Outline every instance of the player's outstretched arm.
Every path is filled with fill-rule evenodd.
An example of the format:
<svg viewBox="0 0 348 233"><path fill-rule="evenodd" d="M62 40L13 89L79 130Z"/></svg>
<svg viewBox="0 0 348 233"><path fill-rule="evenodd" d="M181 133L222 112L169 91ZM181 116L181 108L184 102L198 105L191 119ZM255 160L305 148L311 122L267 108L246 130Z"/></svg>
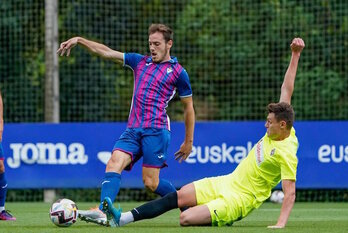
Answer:
<svg viewBox="0 0 348 233"><path fill-rule="evenodd" d="M113 50L110 48L100 43L94 42L81 37L74 37L62 43L61 43L59 48L56 52L61 56L65 55L69 57L72 48L79 44L81 45L90 51L90 52L106 59L109 59L114 61L123 62L123 53Z"/></svg>
<svg viewBox="0 0 348 233"><path fill-rule="evenodd" d="M304 41L300 38L294 38L290 46L292 51L292 54L289 66L284 77L284 80L281 89L281 94L279 103L280 102L284 102L290 104L291 104L291 99L294 88L294 84L298 65L298 62L300 58L300 55L305 45Z"/></svg>
<svg viewBox="0 0 348 233"><path fill-rule="evenodd" d="M192 97L184 97L186 98L181 98L181 102L183 103L184 107L184 111L185 131L185 139L180 148L175 154L175 159L180 161L185 160L190 154L192 150L193 142L194 129L195 119L195 114L193 106L193 101Z"/></svg>
<svg viewBox="0 0 348 233"><path fill-rule="evenodd" d="M277 224L272 226L268 226L268 228L284 228L286 224L292 209L295 201L296 195L295 181L291 180L282 180L282 187L284 194L284 198Z"/></svg>

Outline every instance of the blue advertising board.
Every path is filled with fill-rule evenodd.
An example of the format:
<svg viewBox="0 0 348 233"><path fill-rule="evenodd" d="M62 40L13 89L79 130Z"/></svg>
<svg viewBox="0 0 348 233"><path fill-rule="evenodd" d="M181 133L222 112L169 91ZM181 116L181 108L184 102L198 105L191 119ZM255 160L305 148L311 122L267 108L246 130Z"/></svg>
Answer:
<svg viewBox="0 0 348 233"><path fill-rule="evenodd" d="M3 144L5 155L5 164L9 188L92 188L99 187L104 176L105 166L110 156L114 144L126 127L126 123L66 123L54 124L34 123L32 124L6 124L3 139ZM161 170L161 177L168 179L177 187L201 178L226 174L232 172L253 146L265 133L264 122L204 122L196 124L193 151L185 162L179 163L174 159L174 154L179 148L184 138L184 123L172 123L171 127L172 137L167 161L168 167ZM296 122L295 127L300 146L297 155L299 159L297 181L297 188L348 188L348 122L342 121L331 121L329 122ZM131 172L123 171L122 176L122 187L143 187L141 172L141 159L133 168Z"/></svg>

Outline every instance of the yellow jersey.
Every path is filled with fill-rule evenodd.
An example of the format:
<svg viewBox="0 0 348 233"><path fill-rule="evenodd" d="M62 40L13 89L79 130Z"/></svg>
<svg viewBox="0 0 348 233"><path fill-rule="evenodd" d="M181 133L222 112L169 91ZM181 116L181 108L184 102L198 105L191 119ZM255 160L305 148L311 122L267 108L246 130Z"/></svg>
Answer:
<svg viewBox="0 0 348 233"><path fill-rule="evenodd" d="M280 141L276 141L269 138L266 133L264 137L254 146L247 156L237 167L234 172L228 175L233 189L233 192L237 192L241 194L254 195L255 200L252 207L257 208L270 196L272 189L283 179L296 180L296 174L298 161L296 155L298 148L298 141L293 127L288 138Z"/></svg>

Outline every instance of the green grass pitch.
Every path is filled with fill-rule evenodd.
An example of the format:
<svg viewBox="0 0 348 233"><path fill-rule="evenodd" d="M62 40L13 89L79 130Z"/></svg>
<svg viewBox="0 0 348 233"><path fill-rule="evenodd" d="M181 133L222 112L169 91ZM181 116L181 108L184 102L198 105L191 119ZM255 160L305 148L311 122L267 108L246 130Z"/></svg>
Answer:
<svg viewBox="0 0 348 233"><path fill-rule="evenodd" d="M104 227L90 223L79 221L69 228L59 228L52 224L48 215L50 204L42 203L22 202L24 203L7 203L6 207L17 217L17 221L11 222L0 221L0 233L33 232L37 233L40 232L48 233L53 232L66 232L81 233L96 232L105 233L109 232L126 233L132 232L151 233L163 232L164 233L190 233L197 232L202 233L209 232L213 233L228 232L255 232L259 233L264 232L299 232L312 233L326 232L335 233L348 232L348 203L296 203L293 210L286 228L279 230L267 229L266 226L276 223L280 210L280 205L269 203L263 204L260 209L254 211L244 219L236 223L231 227L179 227L179 210L173 210L155 219L142 221L125 226L117 229ZM124 210L128 210L139 205L141 203L122 203L121 206ZM92 206L96 206L96 203L76 203L80 209L87 209Z"/></svg>

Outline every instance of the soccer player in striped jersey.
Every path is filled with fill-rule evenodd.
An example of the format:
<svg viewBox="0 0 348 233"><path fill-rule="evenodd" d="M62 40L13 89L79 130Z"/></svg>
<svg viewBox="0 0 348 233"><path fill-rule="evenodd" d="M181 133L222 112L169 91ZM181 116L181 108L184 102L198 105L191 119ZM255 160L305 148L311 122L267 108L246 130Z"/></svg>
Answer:
<svg viewBox="0 0 348 233"><path fill-rule="evenodd" d="M3 126L3 103L1 93L0 94L0 220L8 221L12 221L17 219L11 215L5 208L5 203L7 191L7 181L5 175L4 158L4 154L2 144L2 135L4 127Z"/></svg>
<svg viewBox="0 0 348 233"><path fill-rule="evenodd" d="M112 49L102 44L79 37L75 37L63 42L57 52L62 57L65 53L68 57L72 48L78 44L99 56L117 62L121 62L125 66L133 70L134 76L134 88L127 128L114 145L112 155L106 166L105 178L102 183L101 196L101 203L106 198L114 201L119 191L122 171L131 169L133 164L143 157L143 181L146 188L162 196L177 190L169 181L159 178L160 169L166 166L167 151L171 137L170 128L170 121L165 109L177 90L184 108L185 136L184 141L179 149L175 154L175 158L180 162L186 159L191 152L193 143L195 115L193 106L192 93L189 77L186 71L179 63L176 57L170 56L170 51L173 44L173 30L164 24L153 24L148 28L150 56L133 53L123 53Z"/></svg>
<svg viewBox="0 0 348 233"><path fill-rule="evenodd" d="M298 141L293 127L294 117L294 112L291 105L291 100L300 54L305 46L304 41L300 38L294 38L290 46L292 51L291 60L283 81L279 103L272 103L267 106L268 114L265 125L267 132L252 149L247 156L237 167L233 172L227 175L202 179L184 186L178 191L169 194L162 198L149 202L130 211L122 213L112 205L111 200L105 199L103 208L107 208L114 218L110 221L105 221L103 225L122 226L131 222L153 218L169 210L186 206L191 207L180 214L180 222L181 226L204 225L217 226L230 225L246 216L253 210L257 208L270 197L272 189L281 181L284 194L284 198L278 222L268 228L284 228L294 204L296 191L295 185L298 159L296 155L298 147Z"/></svg>

